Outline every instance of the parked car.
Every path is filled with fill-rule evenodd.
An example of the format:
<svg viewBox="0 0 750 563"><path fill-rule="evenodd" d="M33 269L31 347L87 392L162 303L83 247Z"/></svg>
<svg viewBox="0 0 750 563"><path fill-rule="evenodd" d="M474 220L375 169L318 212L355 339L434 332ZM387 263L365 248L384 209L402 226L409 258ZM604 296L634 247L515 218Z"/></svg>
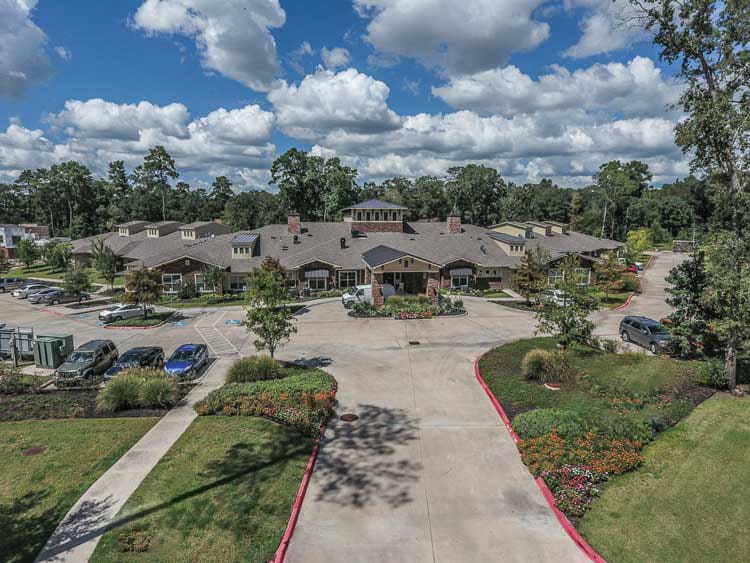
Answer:
<svg viewBox="0 0 750 563"><path fill-rule="evenodd" d="M27 300L31 303L37 304L42 302L43 297L52 293L60 291L60 288L52 287L53 288L48 288L29 293L27 296Z"/></svg>
<svg viewBox="0 0 750 563"><path fill-rule="evenodd" d="M549 289L544 292L542 298L542 302L550 303L562 307L566 306L567 302L567 295L564 290L556 289Z"/></svg>
<svg viewBox="0 0 750 563"><path fill-rule="evenodd" d="M143 314L143 310L141 306L136 304L116 304L110 308L100 312L98 316L99 320L106 322L112 322L135 317L142 316ZM154 312L153 308L148 307L146 310L148 314L152 314Z"/></svg>
<svg viewBox="0 0 750 563"><path fill-rule="evenodd" d="M353 307L357 303L368 303L372 304L372 284L366 285L358 285L342 295L342 303L344 307L348 309ZM384 300L397 294L394 286L390 284L382 284Z"/></svg>
<svg viewBox="0 0 750 563"><path fill-rule="evenodd" d="M66 358L65 362L54 371L55 384L58 386L73 385L82 383L106 372L118 358L118 351L116 345L110 340L92 340L79 347Z"/></svg>
<svg viewBox="0 0 750 563"><path fill-rule="evenodd" d="M79 295L66 292L62 290L56 290L56 291L43 295L39 302L45 304L55 305L67 303L76 303L90 300L91 298L90 294L86 293L82 293Z"/></svg>
<svg viewBox="0 0 750 563"><path fill-rule="evenodd" d="M17 298L23 299L27 298L29 294L45 289L49 289L51 287L47 284L37 283L33 283L31 284L26 284L14 290L11 295Z"/></svg>
<svg viewBox="0 0 750 563"><path fill-rule="evenodd" d="M13 277L4 277L0 279L0 293L4 293L12 290L22 286L28 282L26 279Z"/></svg>
<svg viewBox="0 0 750 563"><path fill-rule="evenodd" d="M644 266L642 262L637 261L632 264L636 267L637 271L642 271L644 268Z"/></svg>
<svg viewBox="0 0 750 563"><path fill-rule="evenodd" d="M646 317L634 316L627 316L620 321L619 330L622 340L626 342L633 342L649 349L652 353L657 354L665 348L671 340L671 336L666 327L658 321Z"/></svg>
<svg viewBox="0 0 750 563"><path fill-rule="evenodd" d="M625 271L629 273L637 273L638 271L638 269L636 265L635 264L631 264L629 265L628 265Z"/></svg>
<svg viewBox="0 0 750 563"><path fill-rule="evenodd" d="M196 376L201 369L208 364L208 350L206 344L185 344L178 347L167 361L164 367L167 375L183 378L191 378Z"/></svg>
<svg viewBox="0 0 750 563"><path fill-rule="evenodd" d="M140 347L130 349L118 358L104 374L104 379L110 379L118 373L126 369L134 367L151 368L159 369L163 367L164 361L164 350L160 347Z"/></svg>

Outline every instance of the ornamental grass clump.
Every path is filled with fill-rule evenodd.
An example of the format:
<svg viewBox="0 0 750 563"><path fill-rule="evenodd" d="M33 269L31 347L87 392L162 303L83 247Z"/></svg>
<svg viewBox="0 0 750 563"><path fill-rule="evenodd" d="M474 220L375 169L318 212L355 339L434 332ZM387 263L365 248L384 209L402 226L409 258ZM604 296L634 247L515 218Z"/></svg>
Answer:
<svg viewBox="0 0 750 563"><path fill-rule="evenodd" d="M100 412L112 412L138 408L171 408L179 402L179 390L176 381L168 378L159 370L142 368L130 368L116 375L99 393L96 400L97 408Z"/></svg>
<svg viewBox="0 0 750 563"><path fill-rule="evenodd" d="M268 355L261 355L242 358L238 359L230 368L225 379L225 383L244 383L256 381L276 379L282 376L282 370L279 364Z"/></svg>
<svg viewBox="0 0 750 563"><path fill-rule="evenodd" d="M575 377L575 372L571 365L570 358L568 352L564 350L555 350L533 349L526 353L522 361L521 366L522 372L525 378L543 383L562 382L571 382Z"/></svg>

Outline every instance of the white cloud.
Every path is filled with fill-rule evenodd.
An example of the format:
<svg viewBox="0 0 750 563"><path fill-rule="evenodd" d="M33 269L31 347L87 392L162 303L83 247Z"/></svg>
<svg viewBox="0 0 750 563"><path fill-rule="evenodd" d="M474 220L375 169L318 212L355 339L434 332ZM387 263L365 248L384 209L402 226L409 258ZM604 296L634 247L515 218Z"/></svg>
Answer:
<svg viewBox="0 0 750 563"><path fill-rule="evenodd" d="M552 66L552 73L540 76L536 81L513 66L484 71L473 75L451 79L446 85L432 88L433 94L441 98L453 107L487 113L499 113L504 115L566 109L607 110L630 115L665 115L668 105L676 102L682 88L681 82L663 76L650 58L636 57L626 63L597 64L571 72L561 66Z"/></svg>
<svg viewBox="0 0 750 563"><path fill-rule="evenodd" d="M145 101L135 104L116 104L98 99L85 101L69 100L64 110L46 118L55 127L61 127L63 138L56 143L47 138L43 131L27 129L13 121L5 133L0 133L0 177L13 180L22 169L44 167L70 159L77 160L102 174L111 160L123 160L131 167L140 164L150 148L162 144L174 158L180 172L230 175L240 185L253 175L252 170L267 170L277 150L270 140L276 116L254 104L231 110L220 108L190 122L188 110L181 104L158 106Z"/></svg>
<svg viewBox="0 0 750 563"><path fill-rule="evenodd" d="M481 71L506 63L511 53L529 51L535 48L549 36L549 27L547 23L533 19L533 11L543 4L545 0L353 0L354 9L363 17L370 19L367 29L366 40L378 51L386 55L414 58L427 67L435 67L445 70L450 76Z"/></svg>
<svg viewBox="0 0 750 563"><path fill-rule="evenodd" d="M599 54L609 53L623 49L630 46L636 41L642 39L645 35L642 29L628 21L632 8L627 0L568 0L568 10L583 7L587 9L587 14L580 23L582 34L578 41L563 52L564 56L575 58L583 58Z"/></svg>
<svg viewBox="0 0 750 563"><path fill-rule="evenodd" d="M69 60L72 58L72 54L69 50L62 46L55 46L54 50L58 57L63 60Z"/></svg>
<svg viewBox="0 0 750 563"><path fill-rule="evenodd" d="M32 22L30 16L37 3L37 0L0 0L0 97L21 98L32 84L43 82L52 76L53 69L46 51L47 38L44 32Z"/></svg>
<svg viewBox="0 0 750 563"><path fill-rule="evenodd" d="M313 55L316 52L308 41L303 41L299 47L288 54L287 59L289 65L299 74L304 75L305 71L302 63L303 59L307 56Z"/></svg>
<svg viewBox="0 0 750 563"><path fill-rule="evenodd" d="M393 129L399 127L400 121L398 116L388 108L386 101L390 91L386 84L351 68L337 73L319 68L314 74L307 75L298 86L284 82L267 94L276 111L279 125L286 134L302 139L310 139L335 131L358 132L375 132Z"/></svg>
<svg viewBox="0 0 750 563"><path fill-rule="evenodd" d="M195 39L196 45L201 55L201 62L204 68L215 71L238 81L255 90L266 91L280 72L276 51L276 43L269 29L281 27L285 23L286 15L277 0L158 0L145 0L133 17L134 26L152 34L178 34Z"/></svg>
<svg viewBox="0 0 750 563"><path fill-rule="evenodd" d="M330 50L326 47L321 48L321 57L326 68L335 69L347 66L351 59L350 53L346 48L336 47Z"/></svg>

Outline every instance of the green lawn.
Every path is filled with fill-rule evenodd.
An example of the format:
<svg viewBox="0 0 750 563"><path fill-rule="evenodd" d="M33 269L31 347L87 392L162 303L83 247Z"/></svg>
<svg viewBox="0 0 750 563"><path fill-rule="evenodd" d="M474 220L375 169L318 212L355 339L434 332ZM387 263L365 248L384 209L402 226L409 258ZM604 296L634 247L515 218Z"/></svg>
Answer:
<svg viewBox="0 0 750 563"><path fill-rule="evenodd" d="M295 431L261 418L218 417L198 417L158 464L126 504L117 517L121 524L104 535L92 558L91 562L176 561L267 562L277 548L286 526L313 442ZM149 547L143 552L124 551L122 547L129 538L139 538Z"/></svg>
<svg viewBox="0 0 750 563"><path fill-rule="evenodd" d="M151 327L160 325L176 313L170 312L156 312L149 315L145 318L142 316L125 319L108 323L107 326L118 327Z"/></svg>
<svg viewBox="0 0 750 563"><path fill-rule="evenodd" d="M609 563L656 561L668 563L747 560L750 549L750 536L747 532L747 524L750 520L750 491L747 486L747 461L750 450L750 399L718 395L701 404L686 418L644 449L645 463L638 471L623 476L604 486L601 496L593 502L592 507L581 522L580 529L586 539Z"/></svg>
<svg viewBox="0 0 750 563"><path fill-rule="evenodd" d="M613 415L613 409L608 397L615 394L628 395L647 395L656 389L665 387L680 388L694 383L696 364L640 354L605 354L582 349L572 351L571 360L576 371L587 373L587 381L580 378L574 383L564 385L560 391L550 391L537 383L526 380L521 373L521 362L526 353L534 348L555 349L555 338L546 337L523 340L496 348L481 358L480 369L483 377L495 396L513 419L515 413L538 408L561 408L571 410L587 418ZM638 412L647 420L655 414L649 407ZM592 392L592 386L596 386L597 393Z"/></svg>
<svg viewBox="0 0 750 563"><path fill-rule="evenodd" d="M155 418L132 418L128 419L67 420L0 422L0 561L7 563L19 563L33 560L59 522L83 492L139 439L159 419ZM20 453L32 447L47 447L45 452L27 458Z"/></svg>
<svg viewBox="0 0 750 563"><path fill-rule="evenodd" d="M623 305L631 294L629 291L623 292L611 293L605 297L605 293L601 290L592 288L589 292L590 295L599 302L600 308L614 308Z"/></svg>
<svg viewBox="0 0 750 563"><path fill-rule="evenodd" d="M65 272L61 270L55 270L45 264L39 263L31 266L28 270L23 266L13 268L5 275L9 277L32 278L41 278L62 281ZM93 268L86 269L93 284L109 285L101 276L99 272ZM114 281L114 285L124 285L125 282L124 277L117 277Z"/></svg>

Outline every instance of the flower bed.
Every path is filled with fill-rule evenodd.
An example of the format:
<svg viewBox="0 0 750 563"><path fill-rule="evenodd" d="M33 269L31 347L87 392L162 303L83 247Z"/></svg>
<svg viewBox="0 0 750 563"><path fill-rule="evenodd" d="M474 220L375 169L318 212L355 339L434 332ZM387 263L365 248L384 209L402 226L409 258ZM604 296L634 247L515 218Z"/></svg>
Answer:
<svg viewBox="0 0 750 563"><path fill-rule="evenodd" d="M321 423L332 415L335 402L335 382L331 376L321 371L295 367L284 367L285 376L278 379L229 384L210 393L206 398L195 405L196 412L200 415L259 416L268 418L295 428L306 435L313 436L318 433Z"/></svg>
<svg viewBox="0 0 750 563"><path fill-rule="evenodd" d="M383 307L377 308L368 303L356 303L349 315L355 317L389 317L401 320L416 319L429 319L435 316L459 315L465 312L462 300L453 300L446 298L441 298L439 304L432 304L426 296L413 297L409 296L397 296L388 299Z"/></svg>

